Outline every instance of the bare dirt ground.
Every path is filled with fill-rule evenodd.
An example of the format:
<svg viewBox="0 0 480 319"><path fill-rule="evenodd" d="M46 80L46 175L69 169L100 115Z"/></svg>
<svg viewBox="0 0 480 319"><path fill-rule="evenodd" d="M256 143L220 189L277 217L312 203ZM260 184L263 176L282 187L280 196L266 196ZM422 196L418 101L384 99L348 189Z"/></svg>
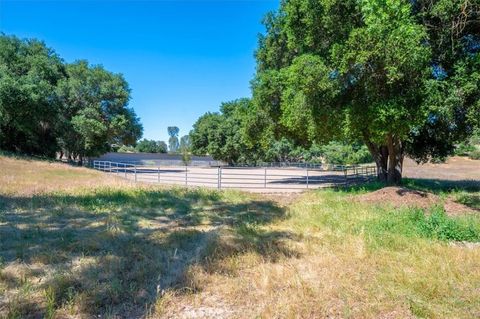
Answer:
<svg viewBox="0 0 480 319"><path fill-rule="evenodd" d="M480 161L473 160L463 157L453 157L448 159L445 163L434 164L430 163L419 165L410 159L406 159L404 165L404 177L420 180L428 180L432 187L436 185L443 187L461 190L469 187L480 188ZM433 205L443 205L447 214L452 216L467 213L479 212L475 205L470 205L470 207L458 202L459 198L454 198L451 196L439 196L430 192L401 187L386 187L376 191L357 197L357 200L369 203L380 203L394 206L395 207L418 207L423 209L427 209ZM478 201L477 196L471 195L469 201Z"/></svg>
<svg viewBox="0 0 480 319"><path fill-rule="evenodd" d="M404 177L413 178L432 179L453 181L472 180L480 182L480 160L474 160L464 157L451 157L444 163L434 164L430 163L417 165L412 159L405 159L404 166Z"/></svg>
<svg viewBox="0 0 480 319"><path fill-rule="evenodd" d="M449 198L443 199L436 195L431 193L400 187L385 187L385 188L356 197L358 201L374 204L376 203L389 204L397 208L402 207L417 207L427 209L433 205L444 203L445 212L451 216L467 213L473 213L475 210L465 205L456 202Z"/></svg>

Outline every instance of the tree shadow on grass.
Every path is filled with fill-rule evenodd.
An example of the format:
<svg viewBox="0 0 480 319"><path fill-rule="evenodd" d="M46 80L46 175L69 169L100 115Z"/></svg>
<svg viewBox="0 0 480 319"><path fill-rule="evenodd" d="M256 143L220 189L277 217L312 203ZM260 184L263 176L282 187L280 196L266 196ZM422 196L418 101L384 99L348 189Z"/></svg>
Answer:
<svg viewBox="0 0 480 319"><path fill-rule="evenodd" d="M46 308L60 308L63 313L69 311L86 316L111 315L130 318L143 317L149 306L163 289L182 289L184 274L190 265L203 263L206 258L219 260L238 253L253 252L273 262L283 257L297 257L296 253L290 250L285 241L296 239L289 232L270 232L261 227L285 217L285 210L273 202L242 197L230 199L223 193L199 190L165 189L107 190L93 191L78 195L55 194L21 198L0 196L0 285L8 280L7 290L10 298L0 299L0 315L17 314L21 317L41 317L46 315ZM231 244L218 253L225 231L231 240ZM35 275L24 272L28 269L35 269ZM217 253L212 254L212 246Z"/></svg>

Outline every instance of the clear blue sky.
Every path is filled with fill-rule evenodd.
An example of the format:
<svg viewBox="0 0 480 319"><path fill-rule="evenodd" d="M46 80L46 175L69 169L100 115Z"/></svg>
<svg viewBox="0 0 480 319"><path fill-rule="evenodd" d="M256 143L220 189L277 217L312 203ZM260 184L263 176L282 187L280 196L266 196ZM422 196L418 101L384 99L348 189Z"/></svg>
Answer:
<svg viewBox="0 0 480 319"><path fill-rule="evenodd" d="M221 102L251 95L249 82L252 78L255 70L254 51L256 47L258 34L264 31L261 20L265 13L278 8L279 0L209 1L70 1L16 1L0 0L0 31L23 38L35 37L42 40L68 62L86 58L92 64L101 64L110 71L123 73L132 90L130 105L141 118L144 128L144 138L168 140L167 126L179 126L181 135L187 134L198 117L207 111L217 111Z"/></svg>

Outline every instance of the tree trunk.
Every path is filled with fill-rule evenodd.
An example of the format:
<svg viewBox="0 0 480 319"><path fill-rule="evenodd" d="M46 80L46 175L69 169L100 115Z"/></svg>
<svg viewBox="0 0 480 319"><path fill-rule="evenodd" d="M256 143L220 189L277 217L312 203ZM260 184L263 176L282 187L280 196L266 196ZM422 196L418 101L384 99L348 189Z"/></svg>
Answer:
<svg viewBox="0 0 480 319"><path fill-rule="evenodd" d="M365 138L365 142L376 164L377 170L377 177L379 181L391 184L399 184L401 181L404 155L401 141L397 140L392 135L388 135L386 143L388 145L378 145Z"/></svg>
<svg viewBox="0 0 480 319"><path fill-rule="evenodd" d="M388 174L387 166L388 162L388 148L385 146L378 146L373 143L369 141L366 141L366 144L376 164L377 172L377 177L379 181L383 182L387 182Z"/></svg>
<svg viewBox="0 0 480 319"><path fill-rule="evenodd" d="M389 184L393 184L397 185L401 183L402 176L403 162L404 155L401 141L395 138L390 134L387 139L389 157L388 155L388 176L387 181Z"/></svg>

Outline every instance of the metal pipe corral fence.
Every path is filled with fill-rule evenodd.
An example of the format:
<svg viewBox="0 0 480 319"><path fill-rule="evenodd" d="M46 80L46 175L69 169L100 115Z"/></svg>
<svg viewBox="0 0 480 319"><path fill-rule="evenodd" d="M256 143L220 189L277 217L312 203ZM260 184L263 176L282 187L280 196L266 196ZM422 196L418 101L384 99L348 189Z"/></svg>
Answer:
<svg viewBox="0 0 480 319"><path fill-rule="evenodd" d="M361 165L347 166L343 165L293 166L276 166L272 165L261 167L239 166L221 166L213 167L209 166L171 165L162 166L156 165L141 165L137 163L102 161L95 160L92 168L136 182L141 182L180 185L187 187L208 187L220 189L232 188L237 189L272 190L297 190L358 183L370 180L377 177L376 166L368 165Z"/></svg>

